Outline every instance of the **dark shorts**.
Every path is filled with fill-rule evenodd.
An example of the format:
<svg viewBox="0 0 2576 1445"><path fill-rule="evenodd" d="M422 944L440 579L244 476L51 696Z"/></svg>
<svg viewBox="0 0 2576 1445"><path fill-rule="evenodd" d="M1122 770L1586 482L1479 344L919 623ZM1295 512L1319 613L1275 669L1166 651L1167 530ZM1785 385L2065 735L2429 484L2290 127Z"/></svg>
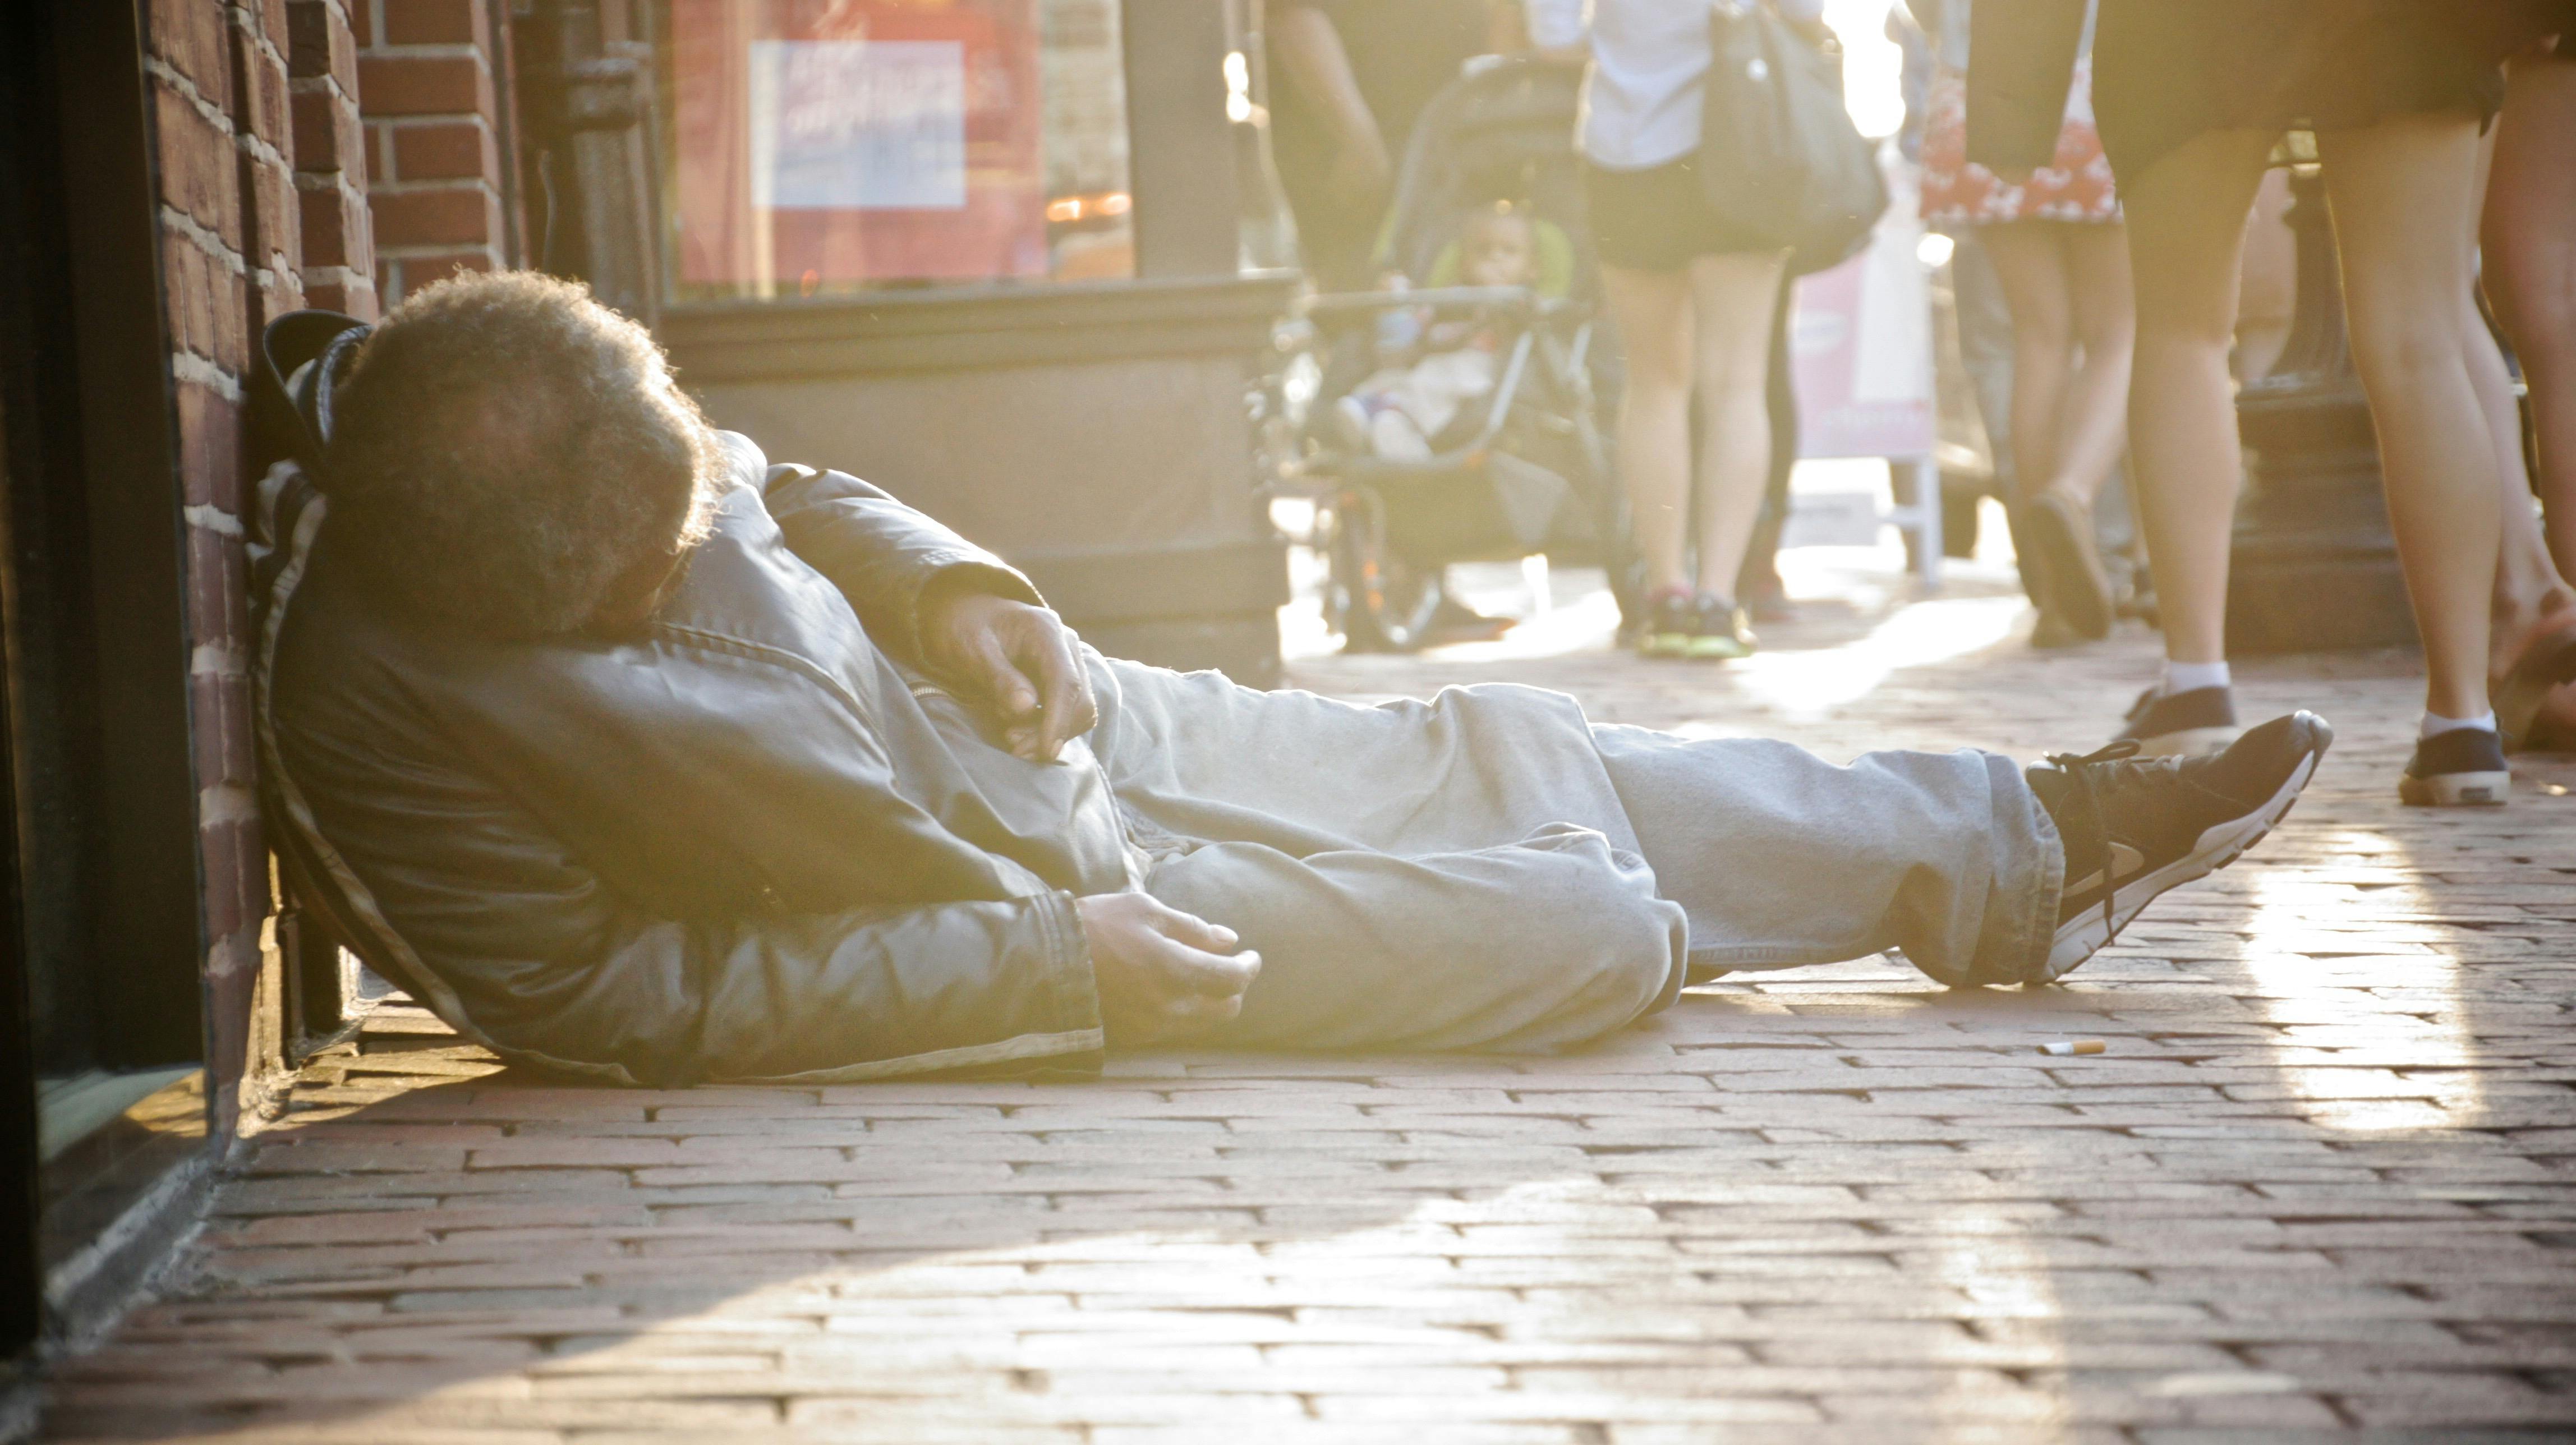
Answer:
<svg viewBox="0 0 2576 1445"><path fill-rule="evenodd" d="M1693 154L1644 170L1614 170L1585 161L1583 180L1595 252L1602 263L1628 270L1662 272L1681 270L1696 256L1777 250L1734 226L1711 210L1704 197Z"/></svg>

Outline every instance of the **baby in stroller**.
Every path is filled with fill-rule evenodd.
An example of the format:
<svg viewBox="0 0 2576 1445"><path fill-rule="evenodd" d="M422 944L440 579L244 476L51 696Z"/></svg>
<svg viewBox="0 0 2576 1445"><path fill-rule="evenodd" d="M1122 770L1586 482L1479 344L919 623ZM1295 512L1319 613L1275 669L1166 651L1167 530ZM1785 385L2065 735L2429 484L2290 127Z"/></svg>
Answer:
<svg viewBox="0 0 2576 1445"><path fill-rule="evenodd" d="M1492 393L1505 337L1488 316L1438 321L1427 308L1391 310L1380 317L1376 351L1379 368L1334 405L1349 444L1386 460L1423 461L1435 454L1435 439L1452 424L1464 403ZM1471 215L1458 237L1458 280L1469 286L1528 287L1539 283L1542 267L1539 229L1529 216L1504 201Z"/></svg>

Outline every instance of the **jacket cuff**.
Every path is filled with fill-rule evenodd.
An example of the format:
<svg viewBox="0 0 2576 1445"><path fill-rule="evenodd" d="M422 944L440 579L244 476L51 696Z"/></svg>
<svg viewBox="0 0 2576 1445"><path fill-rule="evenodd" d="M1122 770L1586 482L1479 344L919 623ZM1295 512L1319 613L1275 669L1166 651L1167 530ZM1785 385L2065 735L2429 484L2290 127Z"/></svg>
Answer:
<svg viewBox="0 0 2576 1445"><path fill-rule="evenodd" d="M1045 996L1050 1032L1098 1031L1103 1029L1094 962L1072 893L1059 890L1036 896L1037 918L1046 936L1045 977L1038 982Z"/></svg>
<svg viewBox="0 0 2576 1445"><path fill-rule="evenodd" d="M1047 605L1044 598L1026 576L990 554L974 550L933 553L921 559L918 576L906 606L906 637L913 660L926 659L922 633L926 603L936 590L994 595L1042 607Z"/></svg>

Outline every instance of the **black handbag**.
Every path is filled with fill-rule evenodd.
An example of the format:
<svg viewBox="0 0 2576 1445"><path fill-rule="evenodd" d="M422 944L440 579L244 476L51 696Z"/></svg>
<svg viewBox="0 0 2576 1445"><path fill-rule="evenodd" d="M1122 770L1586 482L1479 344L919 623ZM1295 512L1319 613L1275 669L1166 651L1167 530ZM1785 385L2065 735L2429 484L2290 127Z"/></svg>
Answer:
<svg viewBox="0 0 2576 1445"><path fill-rule="evenodd" d="M1856 130L1844 105L1840 48L1828 31L1815 38L1780 15L1768 0L1713 0L1710 10L1711 64L1704 83L1702 138L1696 166L1707 204L1735 232L1791 252L1791 275L1827 269L1861 250L1889 199L1874 145Z"/></svg>

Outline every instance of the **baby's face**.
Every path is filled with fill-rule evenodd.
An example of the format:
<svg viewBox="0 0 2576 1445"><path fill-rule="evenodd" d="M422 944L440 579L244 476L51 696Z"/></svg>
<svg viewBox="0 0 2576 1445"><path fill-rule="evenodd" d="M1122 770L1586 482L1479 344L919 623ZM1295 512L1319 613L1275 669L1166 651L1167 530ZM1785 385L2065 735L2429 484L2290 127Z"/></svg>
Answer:
<svg viewBox="0 0 2576 1445"><path fill-rule="evenodd" d="M1468 284L1483 286L1522 286L1534 284L1538 278L1538 259L1534 232L1528 222L1512 217L1493 217L1472 228L1463 239L1462 277Z"/></svg>

